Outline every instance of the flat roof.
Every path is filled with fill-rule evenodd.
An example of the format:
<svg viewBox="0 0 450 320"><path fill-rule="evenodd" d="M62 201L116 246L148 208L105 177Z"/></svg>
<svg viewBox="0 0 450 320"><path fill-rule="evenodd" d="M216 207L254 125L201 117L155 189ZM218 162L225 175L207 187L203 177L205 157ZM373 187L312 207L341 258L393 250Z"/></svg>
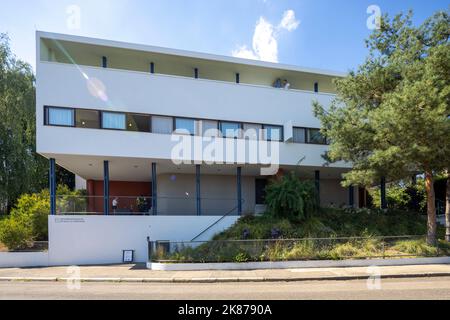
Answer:
<svg viewBox="0 0 450 320"><path fill-rule="evenodd" d="M84 44L120 48L132 50L163 54L200 59L252 66L273 69L299 72L338 77L344 77L348 74L342 72L302 67L290 65L234 57L183 50L148 45L138 44L109 40L87 37L40 31L36 31L36 39L41 39L41 38L79 43Z"/></svg>

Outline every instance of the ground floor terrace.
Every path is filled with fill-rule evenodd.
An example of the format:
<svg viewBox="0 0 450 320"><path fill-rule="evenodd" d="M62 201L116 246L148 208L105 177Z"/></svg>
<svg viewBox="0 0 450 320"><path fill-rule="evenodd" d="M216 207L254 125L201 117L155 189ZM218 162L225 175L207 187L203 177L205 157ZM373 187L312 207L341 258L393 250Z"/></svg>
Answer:
<svg viewBox="0 0 450 320"><path fill-rule="evenodd" d="M226 215L237 216L263 213L265 209L265 188L271 180L278 179L283 175L293 171L300 179L313 181L317 189L321 206L346 206L361 207L365 205L366 197L366 190L355 187L344 188L341 184L342 176L348 169L328 167L294 166L280 166L272 175L266 175L261 166L255 165L221 164L187 164L175 165L172 161L145 159L54 155L50 160L51 215L112 215L121 216L126 215L181 216L222 216ZM56 195L56 163L80 177L78 187L86 190L86 194L81 196Z"/></svg>

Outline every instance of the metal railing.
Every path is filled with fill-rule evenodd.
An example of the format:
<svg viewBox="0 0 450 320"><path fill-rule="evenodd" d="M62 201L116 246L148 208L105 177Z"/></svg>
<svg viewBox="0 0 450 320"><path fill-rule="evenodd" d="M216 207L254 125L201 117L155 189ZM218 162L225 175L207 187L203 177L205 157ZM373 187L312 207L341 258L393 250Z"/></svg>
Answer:
<svg viewBox="0 0 450 320"><path fill-rule="evenodd" d="M393 236L391 237L352 237L330 238L281 239L247 240L188 241L184 242L149 241L149 261L167 263L203 263L236 262L281 261L326 260L361 259L366 259L370 258L377 259L419 257L431 257L446 254L450 248L430 247L425 244L425 236Z"/></svg>
<svg viewBox="0 0 450 320"><path fill-rule="evenodd" d="M104 196L81 196L63 195L56 197L56 211L57 215L104 215ZM110 196L108 201L109 207L109 214L119 216L152 215L155 213L153 209L153 198L144 196ZM157 206L156 215L185 216L191 216L198 215L197 200L195 196L188 195L185 197L174 197L158 196L156 199ZM215 198L200 198L200 214L209 216L238 215L237 199Z"/></svg>

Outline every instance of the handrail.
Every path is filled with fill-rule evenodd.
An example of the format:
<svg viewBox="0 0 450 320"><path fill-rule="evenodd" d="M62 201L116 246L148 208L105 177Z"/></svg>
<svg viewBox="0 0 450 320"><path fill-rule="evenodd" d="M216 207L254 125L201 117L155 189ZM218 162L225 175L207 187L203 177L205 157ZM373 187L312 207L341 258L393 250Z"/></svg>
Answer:
<svg viewBox="0 0 450 320"><path fill-rule="evenodd" d="M226 217L239 208L239 204L220 218L205 229L190 241L193 242L197 239L202 235L212 228L212 227L216 225ZM244 204L245 202L245 200L243 200L241 204Z"/></svg>

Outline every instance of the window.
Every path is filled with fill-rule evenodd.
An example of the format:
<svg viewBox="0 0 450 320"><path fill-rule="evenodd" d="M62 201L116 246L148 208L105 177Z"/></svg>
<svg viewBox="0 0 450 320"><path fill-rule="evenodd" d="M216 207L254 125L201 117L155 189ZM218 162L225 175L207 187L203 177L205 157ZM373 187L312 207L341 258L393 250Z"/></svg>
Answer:
<svg viewBox="0 0 450 320"><path fill-rule="evenodd" d="M241 125L240 123L230 122L220 122L220 130L224 138L239 138L240 136Z"/></svg>
<svg viewBox="0 0 450 320"><path fill-rule="evenodd" d="M274 126L266 125L264 126L265 132L265 140L270 141L281 141L283 140L283 136L282 131L283 130L281 126Z"/></svg>
<svg viewBox="0 0 450 320"><path fill-rule="evenodd" d="M243 127L243 135L245 139L254 140L259 140L262 127L262 125L256 124L244 124Z"/></svg>
<svg viewBox="0 0 450 320"><path fill-rule="evenodd" d="M153 116L152 117L152 131L153 133L164 134L172 134L173 130L173 121L171 117Z"/></svg>
<svg viewBox="0 0 450 320"><path fill-rule="evenodd" d="M76 119L76 127L87 128L99 129L100 127L100 120L99 111L93 110L87 110L79 109L75 111Z"/></svg>
<svg viewBox="0 0 450 320"><path fill-rule="evenodd" d="M74 125L74 109L64 108L48 107L47 110L47 124L49 125L62 126L68 126L73 127Z"/></svg>
<svg viewBox="0 0 450 320"><path fill-rule="evenodd" d="M111 129L124 130L126 129L125 125L126 121L126 114L122 113L102 112L102 128L107 129Z"/></svg>
<svg viewBox="0 0 450 320"><path fill-rule="evenodd" d="M201 121L202 131L202 135L206 137L216 137L219 135L218 132L218 121L208 120L203 120Z"/></svg>
<svg viewBox="0 0 450 320"><path fill-rule="evenodd" d="M195 129L196 125L195 120L191 119L181 118L175 118L175 132L177 133L195 135L196 131Z"/></svg>
<svg viewBox="0 0 450 320"><path fill-rule="evenodd" d="M326 138L321 134L320 129L308 129L308 131L307 138L308 138L307 142L313 144L327 144Z"/></svg>
<svg viewBox="0 0 450 320"><path fill-rule="evenodd" d="M133 114L127 114L126 118L127 126L127 130L129 131L146 132L150 132L150 116L145 115Z"/></svg>
<svg viewBox="0 0 450 320"><path fill-rule="evenodd" d="M296 143L306 143L306 129L304 128L293 128L293 142Z"/></svg>

